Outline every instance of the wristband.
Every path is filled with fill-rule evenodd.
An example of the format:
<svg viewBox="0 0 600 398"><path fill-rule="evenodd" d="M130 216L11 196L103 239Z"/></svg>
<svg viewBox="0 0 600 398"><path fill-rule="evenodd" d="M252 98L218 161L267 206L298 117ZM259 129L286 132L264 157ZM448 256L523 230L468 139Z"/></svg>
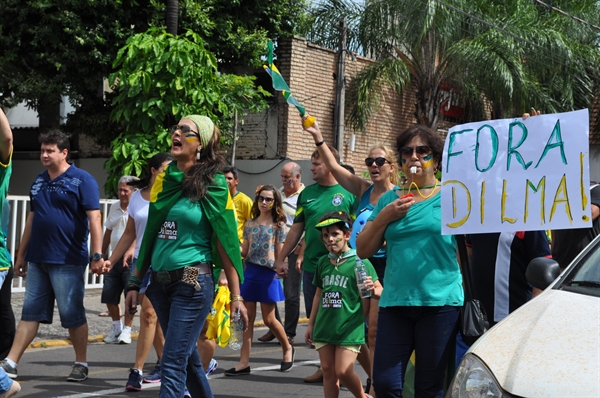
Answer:
<svg viewBox="0 0 600 398"><path fill-rule="evenodd" d="M240 301L244 301L243 297L240 295L232 295L231 298L231 302Z"/></svg>
<svg viewBox="0 0 600 398"><path fill-rule="evenodd" d="M142 283L143 282L142 279L132 274L128 282L128 289L135 290L139 291Z"/></svg>
<svg viewBox="0 0 600 398"><path fill-rule="evenodd" d="M127 287L127 291L135 291L139 293L140 290L140 286L134 285L128 285Z"/></svg>
<svg viewBox="0 0 600 398"><path fill-rule="evenodd" d="M314 144L317 146L318 147L324 144L325 142L325 140L323 140L319 142Z"/></svg>

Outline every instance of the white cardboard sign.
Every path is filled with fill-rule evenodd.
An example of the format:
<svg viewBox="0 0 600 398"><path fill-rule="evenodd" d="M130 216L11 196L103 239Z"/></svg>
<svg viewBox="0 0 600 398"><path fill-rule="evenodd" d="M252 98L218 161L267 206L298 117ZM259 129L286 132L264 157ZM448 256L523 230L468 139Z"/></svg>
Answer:
<svg viewBox="0 0 600 398"><path fill-rule="evenodd" d="M456 126L450 129L446 139L442 161L442 234L452 234L583 228L592 227L589 187L589 118L588 109L565 113L536 116L524 120L520 118L484 121Z"/></svg>

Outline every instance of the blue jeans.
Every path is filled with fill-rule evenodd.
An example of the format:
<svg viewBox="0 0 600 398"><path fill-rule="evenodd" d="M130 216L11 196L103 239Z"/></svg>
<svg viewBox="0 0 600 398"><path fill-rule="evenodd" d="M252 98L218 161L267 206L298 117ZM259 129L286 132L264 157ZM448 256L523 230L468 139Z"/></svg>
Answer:
<svg viewBox="0 0 600 398"><path fill-rule="evenodd" d="M2 368L0 368L0 394L2 394L8 391L9 391L12 386L13 382L8 376Z"/></svg>
<svg viewBox="0 0 600 398"><path fill-rule="evenodd" d="M312 272L303 271L303 291L304 295L305 307L307 318L309 318L312 310L313 300L316 293L316 288L314 284L313 286L314 273Z"/></svg>
<svg viewBox="0 0 600 398"><path fill-rule="evenodd" d="M150 300L155 310L165 337L165 342L161 364L161 385L159 397L164 398L180 398L184 396L186 385L193 397L206 398L212 398L213 395L200 359L196 346L197 341L213 302L214 290L212 275L208 274L198 275L199 292L192 285L179 281L166 285L153 281L146 291L146 295Z"/></svg>
<svg viewBox="0 0 600 398"><path fill-rule="evenodd" d="M26 289L22 312L21 320L52 324L55 298L57 305L62 327L69 329L75 328L86 324L87 320L83 303L85 291L85 265L66 265L39 263L29 263L26 284Z"/></svg>
<svg viewBox="0 0 600 398"><path fill-rule="evenodd" d="M297 271L295 265L298 256L292 253L288 257L288 262L289 266L288 275L283 280L283 286L285 298L285 322L284 326L287 336L291 337L295 337L300 313L300 287L302 274ZM307 317L311 316L307 313Z"/></svg>
<svg viewBox="0 0 600 398"><path fill-rule="evenodd" d="M415 397L443 397L443 381L450 354L454 348L457 325L460 307L445 306L441 307L399 307L380 307L379 312L377 331L377 344L374 357L373 378L373 385L378 398L397 397L402 397L403 384L407 365L413 349L416 355L415 378Z"/></svg>

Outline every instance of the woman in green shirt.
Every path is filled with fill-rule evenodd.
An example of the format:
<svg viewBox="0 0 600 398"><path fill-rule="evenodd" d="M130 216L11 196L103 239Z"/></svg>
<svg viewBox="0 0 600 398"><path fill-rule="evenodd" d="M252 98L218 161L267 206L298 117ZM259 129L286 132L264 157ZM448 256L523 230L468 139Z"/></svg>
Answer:
<svg viewBox="0 0 600 398"><path fill-rule="evenodd" d="M139 254L136 269L130 280L126 305L134 313L141 278L152 263L152 282L145 292L155 309L165 337L165 344L161 361L161 382L160 397L183 397L186 385L193 397L213 397L212 393L196 348L196 343L213 301L214 288L212 274L213 264L224 269L232 295L231 312L240 311L247 326L247 314L240 292L240 284L243 279L241 260L234 209L224 176L220 171L223 167L224 160L219 150L220 142L220 131L207 116L189 115L171 128L172 143L171 154L175 160L158 176L151 193L148 221Z"/></svg>
<svg viewBox="0 0 600 398"><path fill-rule="evenodd" d="M463 303L462 279L456 256L456 243L453 235L441 235L441 215L440 184L435 175L441 159L443 144L440 136L425 126L415 125L400 133L395 141L400 164L407 176L407 181L401 188L397 188L382 195L362 232L357 239L357 254L362 258L372 256L386 241L387 263L385 271L385 286L379 304L380 309L373 371L375 392L378 398L402 396L404 377L413 348L416 354L415 383L415 396L441 397L443 393L443 379L451 348L455 341L459 311Z"/></svg>

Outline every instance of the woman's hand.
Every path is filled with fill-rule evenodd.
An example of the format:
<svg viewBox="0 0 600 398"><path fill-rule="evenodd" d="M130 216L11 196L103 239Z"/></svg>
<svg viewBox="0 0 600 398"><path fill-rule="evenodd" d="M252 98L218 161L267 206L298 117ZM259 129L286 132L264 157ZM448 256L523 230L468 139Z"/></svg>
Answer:
<svg viewBox="0 0 600 398"><path fill-rule="evenodd" d="M240 312L241 319L243 320L244 324L244 331L245 333L248 329L248 321L249 323L248 317L247 310L242 300L239 300L232 302L230 308L230 312L231 314L235 314L236 310Z"/></svg>
<svg viewBox="0 0 600 398"><path fill-rule="evenodd" d="M415 203L412 197L408 197L404 198L400 198L395 200L384 207L378 216L382 215L391 222L405 217L409 210L411 206Z"/></svg>
<svg viewBox="0 0 600 398"><path fill-rule="evenodd" d="M312 345L313 343L313 325L309 324L305 332L305 341L308 345Z"/></svg>
<svg viewBox="0 0 600 398"><path fill-rule="evenodd" d="M125 307L126 311L129 311L129 314L134 315L137 311L138 300L138 296L139 292L135 290L129 290L126 297L125 303Z"/></svg>

